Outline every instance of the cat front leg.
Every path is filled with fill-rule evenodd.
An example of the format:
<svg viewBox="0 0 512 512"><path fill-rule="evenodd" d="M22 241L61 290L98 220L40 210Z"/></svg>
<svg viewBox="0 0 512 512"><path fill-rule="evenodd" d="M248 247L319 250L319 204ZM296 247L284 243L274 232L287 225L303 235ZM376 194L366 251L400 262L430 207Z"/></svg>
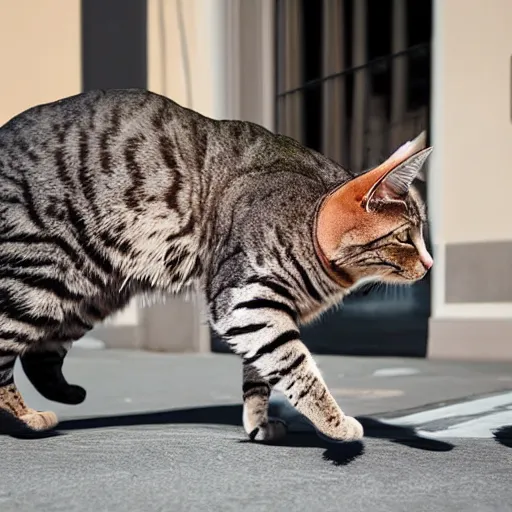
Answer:
<svg viewBox="0 0 512 512"><path fill-rule="evenodd" d="M345 415L338 405L328 389L308 349L298 338L298 330L297 337L282 344L270 353L260 350L252 356L251 362L262 376L274 385L275 389L282 391L295 409L310 420L319 433L332 440L347 441L360 440L363 436L363 429L361 425L355 418Z"/></svg>
<svg viewBox="0 0 512 512"><path fill-rule="evenodd" d="M277 441L285 436L287 432L287 428L285 422L277 418L271 418L268 414L269 402L271 391L271 387L269 383L261 377L255 367L249 364L243 364L243 425L246 432L251 440L265 442L273 442Z"/></svg>
<svg viewBox="0 0 512 512"><path fill-rule="evenodd" d="M364 433L362 425L354 418L344 414L333 397L322 377L315 362L306 346L299 340L295 340L283 348L280 359L275 363L262 360L260 372L265 375L278 379L275 388L283 392L294 408L312 422L319 434L323 435L332 440L347 441L353 441L361 439Z"/></svg>
<svg viewBox="0 0 512 512"><path fill-rule="evenodd" d="M244 360L244 364L254 368L259 376L261 382L282 391L294 407L312 422L319 433L331 439L343 441L359 440L363 435L363 428L357 420L344 414L330 393L307 347L302 343L297 323L297 314L292 301L267 286L254 284L243 287L239 285L230 290L225 288L223 294L218 296L217 302L211 305L214 327L219 333ZM269 401L263 393L259 392L259 407Z"/></svg>

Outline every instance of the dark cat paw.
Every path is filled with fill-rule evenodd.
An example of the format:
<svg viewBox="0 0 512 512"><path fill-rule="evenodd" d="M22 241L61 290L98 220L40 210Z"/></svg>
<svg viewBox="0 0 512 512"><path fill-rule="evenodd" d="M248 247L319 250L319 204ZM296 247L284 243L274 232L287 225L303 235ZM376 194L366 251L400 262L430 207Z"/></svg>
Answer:
<svg viewBox="0 0 512 512"><path fill-rule="evenodd" d="M69 384L62 373L62 365L67 352L27 352L21 356L20 360L24 371L29 380L39 393L44 397L49 400L70 405L76 405L82 403L86 397L86 390L80 386Z"/></svg>
<svg viewBox="0 0 512 512"><path fill-rule="evenodd" d="M40 389L40 393L47 399L53 401L69 405L77 405L83 402L86 397L86 390L80 386L76 385L61 385L59 387Z"/></svg>

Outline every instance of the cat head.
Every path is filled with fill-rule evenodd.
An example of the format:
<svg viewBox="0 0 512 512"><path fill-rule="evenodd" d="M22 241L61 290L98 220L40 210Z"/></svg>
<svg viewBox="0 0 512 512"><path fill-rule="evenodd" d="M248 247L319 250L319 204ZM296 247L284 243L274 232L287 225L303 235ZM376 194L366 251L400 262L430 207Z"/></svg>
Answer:
<svg viewBox="0 0 512 512"><path fill-rule="evenodd" d="M424 236L426 219L423 201L412 184L419 174L432 149L424 147L425 138L423 133L416 139L403 145L381 165L351 180L333 191L324 198L317 215L315 239L318 255L333 278L347 288L368 280L374 280L397 283L413 282L421 279L432 266L433 260L426 247Z"/></svg>

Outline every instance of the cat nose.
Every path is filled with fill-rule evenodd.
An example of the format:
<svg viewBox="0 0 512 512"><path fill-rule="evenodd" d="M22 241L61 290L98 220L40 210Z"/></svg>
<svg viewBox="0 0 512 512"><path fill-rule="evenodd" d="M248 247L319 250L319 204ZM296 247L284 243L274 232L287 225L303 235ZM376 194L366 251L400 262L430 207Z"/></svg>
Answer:
<svg viewBox="0 0 512 512"><path fill-rule="evenodd" d="M426 270L430 270L433 265L433 258L429 255L431 254L425 253L427 254L422 254L420 258L421 262Z"/></svg>

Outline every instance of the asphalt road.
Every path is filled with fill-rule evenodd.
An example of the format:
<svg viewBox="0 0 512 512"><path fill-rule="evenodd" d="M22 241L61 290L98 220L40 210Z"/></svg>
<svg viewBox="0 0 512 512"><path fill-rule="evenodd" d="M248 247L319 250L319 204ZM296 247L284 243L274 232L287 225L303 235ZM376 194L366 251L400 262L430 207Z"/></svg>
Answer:
<svg viewBox="0 0 512 512"><path fill-rule="evenodd" d="M49 403L37 395L17 369L19 384L31 405L40 408L51 406L61 417L59 435L38 439L19 439L8 436L0 437L0 512L106 511L110 512L183 511L426 511L503 512L512 510L512 377L510 365L437 363L421 360L317 357L324 375L346 412L359 416L367 431L363 443L329 444L322 441L279 399L273 403L274 412L289 420L292 432L279 447L248 443L241 427L240 374L239 360L231 356L185 356L116 351L72 351L65 368L70 380L85 385L89 393L87 400L76 408ZM497 439L492 433L502 427Z"/></svg>

